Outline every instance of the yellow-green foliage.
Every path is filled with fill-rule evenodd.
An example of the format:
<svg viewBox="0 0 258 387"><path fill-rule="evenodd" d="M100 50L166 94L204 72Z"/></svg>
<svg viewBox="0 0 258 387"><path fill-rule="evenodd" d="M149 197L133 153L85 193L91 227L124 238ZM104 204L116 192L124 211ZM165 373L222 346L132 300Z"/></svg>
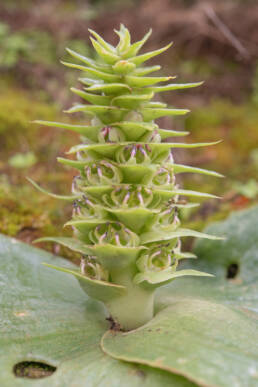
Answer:
<svg viewBox="0 0 258 387"><path fill-rule="evenodd" d="M257 106L249 102L243 105L238 105L226 100L215 100L210 105L195 110L186 120L186 129L191 131L193 139L197 141L205 136L208 140L212 140L218 137L224 140L220 146L212 149L212 156L210 148L206 150L207 160L210 160L209 166L216 166L220 172L225 173L230 176L238 174L239 169L242 169L244 162L248 161L249 155L253 148L257 148L258 140L258 133L257 129L258 123L258 113ZM203 157L205 152L201 152Z"/></svg>
<svg viewBox="0 0 258 387"><path fill-rule="evenodd" d="M0 232L12 236L16 236L30 241L36 236L58 233L55 225L60 222L60 218L64 219L67 209L65 204L43 195L39 195L26 180L27 173L41 179L60 192L65 191L71 180L71 175L61 167L56 167L55 173L51 173L57 152L57 144L65 146L68 136L70 144L71 136L61 131L57 132L45 130L42 137L41 129L31 124L31 120L39 115L43 116L48 120L57 118L56 105L39 100L26 91L9 86L3 88L0 97L0 151L1 155L0 162ZM29 154L37 154L37 159L32 163L20 163L17 169L17 158L28 157ZM72 257L66 250L61 251L65 256ZM42 167L41 161L45 161Z"/></svg>
<svg viewBox="0 0 258 387"><path fill-rule="evenodd" d="M8 144L13 145L17 144L17 136L23 136L27 134L30 129L31 131L27 137L28 141L32 143L36 138L32 134L36 134L36 130L29 124L32 119L36 118L39 114L47 119L56 117L56 109L53 104L49 104L35 100L35 96L31 96L28 92L18 89L4 87L0 96L0 135L6 132L4 138Z"/></svg>

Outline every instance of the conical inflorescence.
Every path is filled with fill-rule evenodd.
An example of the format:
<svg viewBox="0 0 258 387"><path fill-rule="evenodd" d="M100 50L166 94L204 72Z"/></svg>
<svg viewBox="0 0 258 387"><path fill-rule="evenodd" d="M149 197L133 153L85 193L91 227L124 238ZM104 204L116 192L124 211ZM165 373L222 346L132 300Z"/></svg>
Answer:
<svg viewBox="0 0 258 387"><path fill-rule="evenodd" d="M59 162L77 169L79 173L74 179L72 187L72 196L63 198L73 201L73 211L72 220L66 223L74 229L74 238L42 238L60 243L82 254L81 270L77 272L59 268L75 275L84 290L92 297L104 302L112 318L124 329L133 329L147 322L153 315L153 296L156 288L183 275L209 275L193 270L177 270L179 261L194 255L181 251L181 237L192 236L211 238L216 238L181 227L178 215L179 209L195 205L181 200L180 195L187 196L208 197L212 195L179 189L176 183L176 173L194 172L218 176L215 172L174 163L171 148L189 148L211 145L215 143L202 143L196 144L162 141L175 136L185 136L187 132L162 129L155 123L155 119L165 116L185 115L189 110L170 108L164 103L153 101L154 95L161 92L198 86L201 83L177 84L168 82L174 77L152 76L148 75L160 69L160 66L144 66L145 62L168 49L170 45L148 53L138 54L152 31L146 34L142 40L132 44L129 31L122 24L120 30L115 32L119 35L119 44L115 47L108 43L94 31L90 30L92 43L96 53L97 60L88 58L68 49L69 54L76 59L76 64L63 62L67 66L80 70L83 74L80 79L83 89L70 89L86 102L72 107L67 113L82 112L91 117L90 125L75 125L37 121L41 124L73 130L80 133L82 142L70 149L69 154L75 155L76 159L60 158Z"/></svg>

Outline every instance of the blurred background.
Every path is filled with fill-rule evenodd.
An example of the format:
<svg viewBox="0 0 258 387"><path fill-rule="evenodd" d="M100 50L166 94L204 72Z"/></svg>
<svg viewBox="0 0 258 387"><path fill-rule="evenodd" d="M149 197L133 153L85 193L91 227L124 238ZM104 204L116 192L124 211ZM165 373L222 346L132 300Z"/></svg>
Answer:
<svg viewBox="0 0 258 387"><path fill-rule="evenodd" d="M190 108L192 112L184 119L164 119L159 123L164 127L190 130L191 134L186 141L207 141L224 140L218 145L198 150L181 150L174 153L177 162L216 170L226 175L226 179L190 175L179 176L180 184L185 188L207 192L221 196L220 200L205 201L196 209L182 213L185 225L200 230L209 222L225 218L231 211L247 207L258 201L258 58L258 2L254 0L216 0L210 1L189 0L0 0L0 232L30 243L38 236L69 234L70 230L62 230L62 224L70 218L71 204L56 200L38 192L26 180L27 175L53 192L69 194L72 178L75 172L57 164L56 157L63 156L70 146L79 142L76 134L57 129L40 127L30 122L36 119L75 122L85 122L85 117L78 115L68 116L61 112L77 100L68 89L77 85L78 71L65 68L60 63L60 59L69 60L65 46L88 56L94 55L88 40L88 28L94 29L112 43L116 43L116 35L112 32L122 22L131 30L133 40L139 39L152 27L154 32L146 45L145 50L157 49L173 40L174 44L170 50L152 61L163 66L162 72L167 75L178 75L177 82L206 81L201 87L184 91L163 93L162 98L173 106ZM68 250L51 245L41 246L73 259Z"/></svg>

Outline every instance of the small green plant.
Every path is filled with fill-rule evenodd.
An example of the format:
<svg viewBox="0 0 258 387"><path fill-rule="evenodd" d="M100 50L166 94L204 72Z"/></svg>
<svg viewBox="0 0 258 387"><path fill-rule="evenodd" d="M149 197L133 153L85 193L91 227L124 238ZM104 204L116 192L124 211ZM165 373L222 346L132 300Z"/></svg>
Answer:
<svg viewBox="0 0 258 387"><path fill-rule="evenodd" d="M9 157L8 163L11 167L18 168L28 168L34 165L37 161L37 159L34 153L32 152L28 152L26 153L17 153L10 158Z"/></svg>
<svg viewBox="0 0 258 387"><path fill-rule="evenodd" d="M8 25L0 22L0 48L1 52L0 57L0 68L5 68L9 69L14 67L17 63L20 55L25 53L28 48L28 43L23 35L18 33L11 33L10 29Z"/></svg>
<svg viewBox="0 0 258 387"><path fill-rule="evenodd" d="M94 31L90 30L92 43L98 58L93 60L68 49L69 54L83 64L62 63L66 66L80 70L84 73L79 79L84 86L84 90L72 88L72 91L87 102L73 106L67 113L81 112L92 117L90 125L74 125L55 122L35 121L46 126L65 128L80 133L82 142L69 150L68 155L76 155L76 160L68 158L58 158L61 163L77 169L79 173L74 179L72 187L72 196L61 198L73 201L73 213L72 220L65 224L73 228L75 237L42 238L37 241L51 241L60 243L82 254L81 267L79 271L49 266L73 274L87 294L105 304L113 321L124 330L131 330L143 325L154 317L154 294L156 289L182 276L209 276L209 274L191 269L177 270L178 265L181 260L195 256L191 253L181 251L181 237L189 236L216 239L216 237L180 227L179 214L180 208L187 208L197 205L183 200L179 196L212 197L212 195L178 188L175 177L177 173L192 172L221 177L218 173L175 163L170 148L191 148L212 145L216 143L201 143L161 142L173 136L186 136L187 132L162 129L154 121L161 116L179 116L188 113L187 109L168 108L166 104L153 99L156 93L199 86L202 82L185 84L169 83L162 85L156 85L171 81L174 77L166 76L147 76L152 72L160 70L160 66L144 66L145 62L167 50L171 44L155 51L139 54L140 50L151 34L150 30L142 40L132 44L129 31L122 24L118 33L119 41L116 47L108 43Z"/></svg>

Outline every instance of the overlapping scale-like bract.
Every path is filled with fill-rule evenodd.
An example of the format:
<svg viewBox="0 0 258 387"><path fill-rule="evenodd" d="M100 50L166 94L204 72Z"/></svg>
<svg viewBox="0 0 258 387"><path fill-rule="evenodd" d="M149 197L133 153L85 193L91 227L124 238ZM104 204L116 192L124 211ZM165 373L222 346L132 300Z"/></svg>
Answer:
<svg viewBox="0 0 258 387"><path fill-rule="evenodd" d="M74 228L75 239L57 238L57 241L83 254L82 274L94 281L105 281L107 286L124 285L116 282L118 270L134 266L132 282L137 286L147 284L154 287L159 286L180 275L176 270L180 259L192 257L192 254L181 252L180 236L214 237L181 228L177 209L192 205L180 200L180 195L206 197L211 195L179 189L176 180L176 173L193 172L219 176L214 172L178 164L173 161L171 148L189 148L212 145L214 143L203 143L195 144L176 142L161 142L174 136L185 136L188 132L172 131L160 128L155 121L158 117L185 115L189 110L169 107L164 103L153 100L156 93L199 86L201 83L178 84L170 82L173 77L156 76L148 75L160 69L160 66L146 66L145 62L168 49L170 45L148 53L139 54L140 50L150 35L151 31L147 33L141 41L131 44L130 32L121 24L120 31L115 31L119 37L119 44L115 47L106 42L95 32L90 30L92 43L98 59L94 60L67 49L77 63L62 62L67 66L81 71L80 75L81 89L70 89L84 101L68 109L68 113L83 112L90 120L88 125L75 125L50 122L42 123L48 126L59 127L80 133L82 143L71 148L68 153L76 156L76 159L59 159L60 162L77 169L79 173L74 180L72 189L74 204L72 220L66 224ZM182 271L181 275L197 275L197 272Z"/></svg>

